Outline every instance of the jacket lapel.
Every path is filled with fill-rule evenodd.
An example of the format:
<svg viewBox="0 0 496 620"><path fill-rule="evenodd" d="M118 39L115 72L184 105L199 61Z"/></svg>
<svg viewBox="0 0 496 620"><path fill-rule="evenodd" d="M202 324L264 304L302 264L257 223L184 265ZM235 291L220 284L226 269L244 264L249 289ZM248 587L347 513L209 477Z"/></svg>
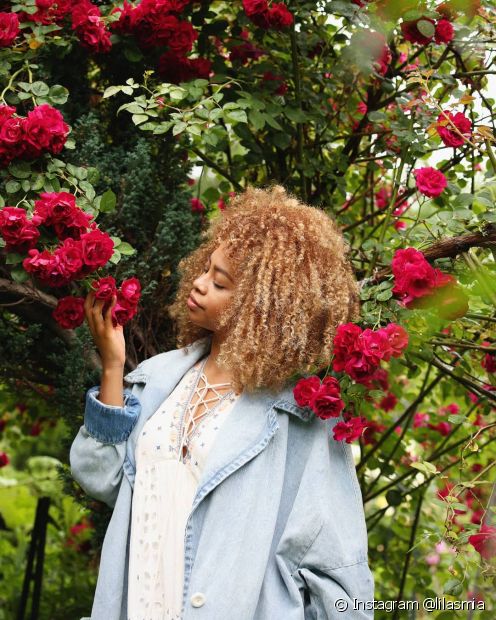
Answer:
<svg viewBox="0 0 496 620"><path fill-rule="evenodd" d="M277 394L264 390L253 392L243 391L234 403L233 407L221 425L209 453L195 499L195 505L211 488L205 484L215 478L215 486L263 449L279 426L277 419L277 410L292 414L307 422L313 415L310 409L299 407L294 400L291 386ZM128 457L135 472L135 446L144 424L172 392L187 371L210 350L211 336L206 336L190 345L186 354L182 348L160 354L146 360L124 378L127 383L145 383L144 388L139 396L142 406L142 413L128 440Z"/></svg>

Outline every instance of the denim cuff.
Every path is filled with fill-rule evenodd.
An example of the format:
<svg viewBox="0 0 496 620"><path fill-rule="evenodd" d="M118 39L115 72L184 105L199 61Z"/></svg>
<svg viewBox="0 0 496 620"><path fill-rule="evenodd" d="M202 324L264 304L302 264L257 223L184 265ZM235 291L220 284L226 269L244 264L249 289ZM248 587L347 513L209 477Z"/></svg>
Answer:
<svg viewBox="0 0 496 620"><path fill-rule="evenodd" d="M104 404L96 398L100 390L100 386L93 386L86 392L86 405L84 415L84 425L91 436L95 439L103 443L117 444L127 440L137 421L141 410L141 404L138 398L128 389L123 389L124 406L122 407Z"/></svg>

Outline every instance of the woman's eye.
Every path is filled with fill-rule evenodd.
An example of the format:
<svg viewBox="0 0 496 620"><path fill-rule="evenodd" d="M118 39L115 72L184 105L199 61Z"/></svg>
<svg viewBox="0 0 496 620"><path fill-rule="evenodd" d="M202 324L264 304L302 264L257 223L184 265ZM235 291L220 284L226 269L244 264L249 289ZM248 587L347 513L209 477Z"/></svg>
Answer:
<svg viewBox="0 0 496 620"><path fill-rule="evenodd" d="M224 289L225 287L219 285L214 282L214 286L218 289ZM208 272L209 268L207 267L204 268L204 273L207 272Z"/></svg>

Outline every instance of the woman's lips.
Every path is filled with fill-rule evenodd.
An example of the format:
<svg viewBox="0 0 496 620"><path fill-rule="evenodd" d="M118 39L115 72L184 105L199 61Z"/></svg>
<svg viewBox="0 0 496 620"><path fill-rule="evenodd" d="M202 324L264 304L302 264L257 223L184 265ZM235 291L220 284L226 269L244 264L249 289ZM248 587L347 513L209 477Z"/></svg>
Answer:
<svg viewBox="0 0 496 620"><path fill-rule="evenodd" d="M201 309L201 308L194 300L190 295L187 301L187 304L189 308L194 309Z"/></svg>

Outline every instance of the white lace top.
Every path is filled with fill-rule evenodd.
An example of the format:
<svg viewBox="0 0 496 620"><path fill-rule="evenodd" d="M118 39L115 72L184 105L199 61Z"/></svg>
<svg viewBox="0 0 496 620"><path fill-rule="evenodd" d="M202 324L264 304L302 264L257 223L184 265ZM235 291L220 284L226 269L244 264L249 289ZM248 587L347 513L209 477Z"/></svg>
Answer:
<svg viewBox="0 0 496 620"><path fill-rule="evenodd" d="M203 372L208 356L195 364L184 376L170 395L146 422L139 436L136 447L136 475L132 504L128 593L128 620L181 620L184 571L184 544L185 526L205 463L215 435L239 396L226 384L209 384Z"/></svg>

